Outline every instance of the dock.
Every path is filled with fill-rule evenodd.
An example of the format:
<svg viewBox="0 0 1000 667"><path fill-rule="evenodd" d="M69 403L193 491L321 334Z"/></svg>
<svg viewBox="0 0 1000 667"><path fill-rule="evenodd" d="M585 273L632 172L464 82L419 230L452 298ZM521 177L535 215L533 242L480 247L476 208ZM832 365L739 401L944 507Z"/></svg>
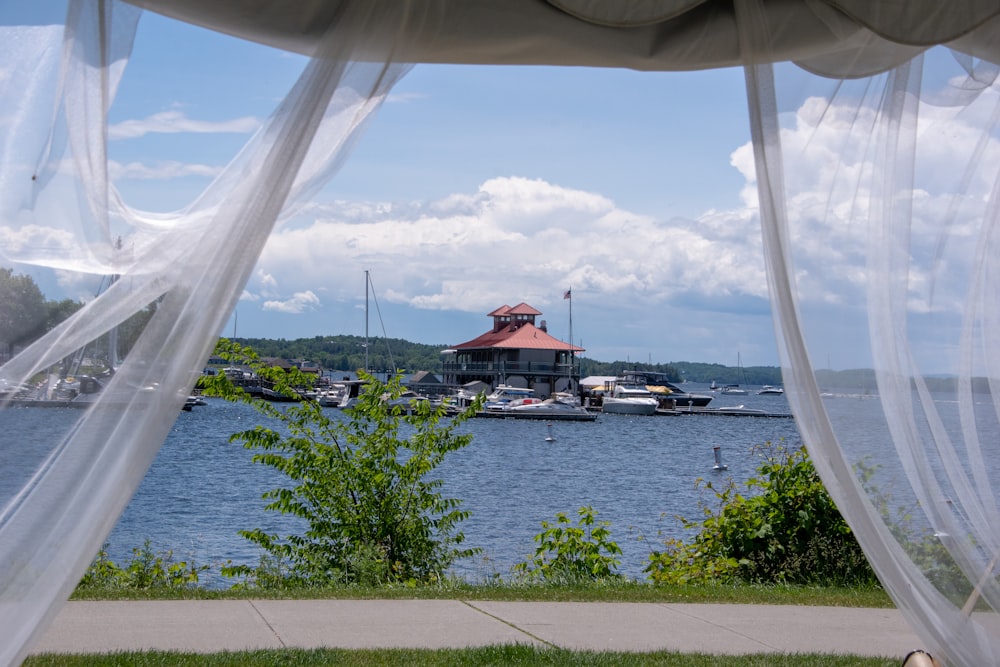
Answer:
<svg viewBox="0 0 1000 667"><path fill-rule="evenodd" d="M790 413L779 413L753 408L748 408L741 406L730 407L666 409L658 408L655 414L665 416L709 416L742 417L793 419L794 415Z"/></svg>

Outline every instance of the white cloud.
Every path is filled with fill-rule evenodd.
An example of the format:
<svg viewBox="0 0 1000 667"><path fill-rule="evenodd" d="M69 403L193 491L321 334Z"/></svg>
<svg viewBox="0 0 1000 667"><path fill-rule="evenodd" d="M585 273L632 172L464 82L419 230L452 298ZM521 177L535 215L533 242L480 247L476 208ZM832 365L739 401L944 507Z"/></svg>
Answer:
<svg viewBox="0 0 1000 667"><path fill-rule="evenodd" d="M565 287L572 285L576 295L589 294L594 300L627 300L639 295L648 303L664 303L685 294L725 297L742 294L763 297L767 295L758 233L745 212L714 213L701 220L659 220L625 211L600 194L566 188L538 179L509 177L489 179L474 193L457 193L432 203L407 205L355 204L313 207L314 221L284 228L272 236L258 264L267 276L281 276L282 285L289 290L326 288L334 300L356 299L363 270L370 269L387 300L417 308L485 313L503 303L523 300L538 306L560 300Z"/></svg>
<svg viewBox="0 0 1000 667"><path fill-rule="evenodd" d="M152 166L145 165L138 162L132 162L124 164L109 160L109 174L112 180L164 180L192 176L199 176L213 178L223 171L221 167L197 164L187 164L175 161L169 161L159 162Z"/></svg>
<svg viewBox="0 0 1000 667"><path fill-rule="evenodd" d="M284 300L270 300L263 302L262 309L266 311L279 312L289 314L300 314L308 310L312 310L320 305L320 299L312 292L307 290L303 292L296 292L291 298Z"/></svg>
<svg viewBox="0 0 1000 667"><path fill-rule="evenodd" d="M69 230L35 224L27 224L21 227L5 226L0 226L0 249L10 256L30 257L33 252L40 252L50 255L69 254L73 252L78 245L77 237ZM18 261L27 261L23 259Z"/></svg>
<svg viewBox="0 0 1000 667"><path fill-rule="evenodd" d="M244 117L215 122L190 119L181 112L172 110L157 113L142 119L124 121L110 126L108 135L110 140L116 140L138 138L150 133L252 133L260 127L260 121L252 117Z"/></svg>

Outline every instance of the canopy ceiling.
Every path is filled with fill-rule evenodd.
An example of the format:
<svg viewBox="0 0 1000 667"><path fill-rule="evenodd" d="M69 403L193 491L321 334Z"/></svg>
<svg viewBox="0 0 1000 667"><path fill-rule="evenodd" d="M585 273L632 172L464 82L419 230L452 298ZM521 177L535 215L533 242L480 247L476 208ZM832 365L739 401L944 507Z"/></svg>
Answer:
<svg viewBox="0 0 1000 667"><path fill-rule="evenodd" d="M977 425L985 414L1000 428L1000 266L1000 8L996 0L624 0L211 0L69 0L64 26L21 25L15 3L0 3L13 18L0 47L0 117L7 125L0 146L0 196L11 238L30 238L35 265L56 268L50 238L70 238L64 246L80 268L112 267L119 281L0 367L0 381L22 386L153 304L155 311L105 389L65 434L31 433L51 448L31 479L0 512L0 622L8 641L0 644L0 664L17 664L73 588L153 461L279 218L302 203L337 171L374 112L414 63L586 66L658 71L744 67L759 221L786 393L815 465L894 601L931 647L962 667L1000 663L1000 622L984 609L1000 610L1000 510L997 431ZM246 40L312 56L295 85L239 153L188 207L158 217L129 207L114 186L107 149L109 110L130 53L140 13L129 4ZM829 281L857 280L859 299L821 302L825 310L843 306L846 326L865 332L877 378L881 414L874 433L854 431L856 411L828 412L809 353L812 325L802 306ZM770 67L785 60L832 79L822 97L796 100L797 115L778 121L779 77L794 69ZM954 354L957 382L950 401L936 402L912 351L929 344ZM892 509L855 464L874 452L888 461L879 469L896 499ZM810 275L796 259L828 258L816 249L837 252L848 272L827 271L819 260ZM924 533L909 534L894 518L918 513ZM974 378L990 379L989 403L973 400ZM927 71L945 82L924 83L925 61Z"/></svg>
<svg viewBox="0 0 1000 667"><path fill-rule="evenodd" d="M595 0L424 0L411 3L383 2L378 10L389 14L418 9L422 24L406 26L409 33L422 36L398 55L398 61L461 64L549 65L629 68L648 71L683 71L742 65L732 0L633 0L629 2L604 2ZM966 0L944 3L928 0L904 3L861 0L770 0L765 3L770 58L776 61L793 60L809 71L832 76L860 76L883 71L909 59L924 47L947 42L960 51L983 57L1000 53L1000 4L987 0ZM319 39L354 2L367 0L300 0L292 4L274 0L128 0L133 4L189 23L282 49L312 55Z"/></svg>

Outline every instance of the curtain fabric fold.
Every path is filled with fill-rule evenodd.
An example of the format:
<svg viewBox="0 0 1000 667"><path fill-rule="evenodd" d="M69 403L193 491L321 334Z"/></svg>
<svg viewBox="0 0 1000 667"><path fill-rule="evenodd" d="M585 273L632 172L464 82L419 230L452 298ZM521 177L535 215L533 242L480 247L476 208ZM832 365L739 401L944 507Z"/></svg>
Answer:
<svg viewBox="0 0 1000 667"><path fill-rule="evenodd" d="M11 639L0 650L0 665L18 662L82 574L150 465L277 221L316 190L341 164L366 121L412 62L555 64L679 71L742 64L746 77L759 213L776 333L788 399L815 465L891 596L933 652L956 666L1000 663L998 562L1000 558L1000 313L997 268L1000 207L1000 19L994 2L888 2L755 0L606 3L566 0L371 2L304 0L293 9L270 0L71 0L61 26L0 25L0 123L0 258L32 266L115 275L117 280L81 311L0 367L0 384L22 384L144 311L150 317L130 353L89 409L66 432L48 433L33 477L15 481L0 513L0 624ZM107 177L107 114L126 66L140 8L312 56L302 76L275 113L220 176L184 210L166 217L133 210L120 197ZM826 396L822 362L848 345L870 358L875 392ZM927 360L953 380L932 383ZM10 411L0 410L0 427L10 425Z"/></svg>
<svg viewBox="0 0 1000 667"><path fill-rule="evenodd" d="M297 84L239 156L196 202L175 216L150 216L126 207L107 179L106 119L139 16L135 8L110 0L70 0L60 59L48 51L58 48L50 28L24 28L23 32L47 36L48 83L34 86L44 95L23 102L25 109L50 105L56 110L48 133L32 131L34 142L8 141L0 158L6 172L0 203L8 236L44 227L69 239L58 254L5 244L10 260L118 275L118 280L83 309L0 368L3 382L15 387L155 303L155 310L126 358L96 398L67 432L51 434L51 447L40 459L37 471L0 511L0 622L6 639L0 647L0 664L16 664L75 585L135 491L185 401L273 227L284 209L308 194L340 164L363 125L409 66L393 62L391 49L380 62L351 60L361 36L398 31L400 26L359 5L345 9L323 38ZM78 201L76 210L63 210L61 230L51 229L50 204ZM16 410L0 410L0 422L12 424ZM0 97L16 101L21 94L15 87ZM398 37L384 36L378 42L391 46Z"/></svg>

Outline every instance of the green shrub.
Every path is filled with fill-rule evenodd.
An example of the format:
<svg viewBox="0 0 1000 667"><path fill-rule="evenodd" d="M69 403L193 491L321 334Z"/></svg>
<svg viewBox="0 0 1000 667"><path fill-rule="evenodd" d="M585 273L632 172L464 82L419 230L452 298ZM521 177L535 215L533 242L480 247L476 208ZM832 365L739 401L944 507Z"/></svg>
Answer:
<svg viewBox="0 0 1000 667"><path fill-rule="evenodd" d="M556 513L556 523L542 522L543 531L535 536L534 540L538 545L532 560L515 564L514 573L528 580L539 580L548 583L577 583L621 578L616 569L621 562L615 557L622 553L617 543L610 539L609 521L595 522L597 513L591 506L585 506L576 510L579 517L577 524L573 525L565 513Z"/></svg>
<svg viewBox="0 0 1000 667"><path fill-rule="evenodd" d="M461 500L442 497L442 480L429 477L448 454L469 445L473 436L456 434L456 429L479 408L478 402L462 415L447 417L444 407L432 408L427 401L416 402L410 410L389 403L404 392L399 375L383 383L363 372L359 375L366 383L354 406L341 417L329 417L315 401L300 401L279 409L273 403L252 397L230 383L223 373L209 378L204 385L205 393L247 403L264 415L282 424L282 432L262 425L230 437L256 452L252 460L283 472L294 485L266 492L266 510L299 516L309 524L303 534L280 537L258 529L239 531L268 554L258 567L234 566L222 569L225 575L242 578L245 585L261 587L325 586L343 584L382 585L396 583L425 583L439 581L454 560L476 554L479 550L460 548L465 536L456 528L469 514L460 508ZM276 391L295 397L295 387L309 385L309 379L296 369L265 368L251 350L222 339L215 351L229 362L246 366L273 383Z"/></svg>
<svg viewBox="0 0 1000 667"><path fill-rule="evenodd" d="M156 553L151 548L150 541L146 540L141 548L133 548L131 561L121 566L109 559L105 546L101 549L78 585L78 589L97 589L112 590L117 589L138 590L192 588L199 584L199 573L209 570L208 566L197 566L184 561L175 562L171 551Z"/></svg>
<svg viewBox="0 0 1000 667"><path fill-rule="evenodd" d="M774 583L834 586L878 586L877 579L855 538L822 483L804 447L790 452L781 447L771 447L758 470L759 476L746 482L748 495L742 495L732 480L720 489L702 480L701 484L715 495L719 509L717 513L705 506L703 522L699 523L680 518L685 527L700 530L689 544L674 538L665 541L666 550L653 552L645 569L650 579L658 583Z"/></svg>
<svg viewBox="0 0 1000 667"><path fill-rule="evenodd" d="M865 460L855 465L864 489L893 536L913 563L938 590L958 606L965 604L973 590L973 585L958 566L942 539L957 539L947 533L938 533L926 526L918 526L914 516L913 508L893 501L892 496L874 484L877 468ZM965 540L972 544L972 536L965 536Z"/></svg>

